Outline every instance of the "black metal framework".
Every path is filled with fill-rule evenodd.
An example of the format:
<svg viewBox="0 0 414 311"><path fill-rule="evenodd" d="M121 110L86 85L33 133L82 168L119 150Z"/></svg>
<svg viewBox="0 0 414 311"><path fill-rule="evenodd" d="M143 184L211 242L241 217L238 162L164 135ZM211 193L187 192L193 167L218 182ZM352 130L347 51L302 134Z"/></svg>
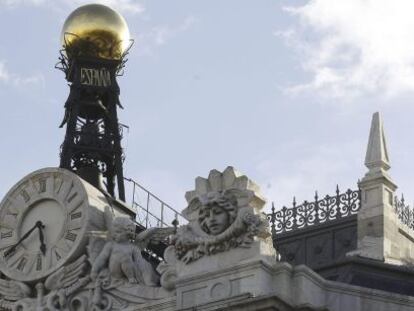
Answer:
<svg viewBox="0 0 414 311"><path fill-rule="evenodd" d="M137 222L146 228L151 227L167 227L172 225L173 221L177 221L181 224L185 224L187 221L179 212L134 180L130 178L124 178L128 182L126 185L129 193L132 193L131 198L131 206L135 209Z"/></svg>
<svg viewBox="0 0 414 311"><path fill-rule="evenodd" d="M400 222L405 225L409 227L410 229L414 230L414 209L412 208L407 204L406 205L405 201L403 194L399 200L397 196L394 197L394 209Z"/></svg>
<svg viewBox="0 0 414 311"><path fill-rule="evenodd" d="M289 208L285 207L277 211L272 203L272 213L268 214L267 217L271 224L272 235L287 233L299 229L347 217L356 214L359 210L361 206L361 189L355 190L348 189L345 193L340 193L339 187L337 186L335 195L331 196L327 195L319 199L317 191L313 202L304 201L301 205L297 205L294 197L293 207Z"/></svg>
<svg viewBox="0 0 414 311"><path fill-rule="evenodd" d="M113 60L73 53L68 57L68 52L62 49L57 68L63 71L70 86L70 92L65 105L65 115L60 127L66 126L66 132L64 141L61 147L60 160L60 167L68 169L84 177L83 175L91 176L95 174L102 176L106 189L102 189L115 198L115 189L117 186L119 199L125 202L125 193L123 171L123 165L124 157L121 145L122 130L118 121L117 108L122 108L119 98L120 90L116 78L121 72L126 62L125 53L121 59ZM99 180L99 176L95 176L95 180ZM99 181L95 185L99 188Z"/></svg>

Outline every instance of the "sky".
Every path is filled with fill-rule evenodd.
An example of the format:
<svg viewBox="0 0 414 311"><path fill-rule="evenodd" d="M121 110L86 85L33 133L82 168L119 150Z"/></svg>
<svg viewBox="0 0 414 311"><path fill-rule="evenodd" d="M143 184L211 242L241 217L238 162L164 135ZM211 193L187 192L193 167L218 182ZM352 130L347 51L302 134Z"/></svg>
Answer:
<svg viewBox="0 0 414 311"><path fill-rule="evenodd" d="M207 177L211 169L222 171L230 164L257 183L268 201L266 211L274 201L276 208L291 205L293 195L298 202L312 199L316 189L320 195L333 194L337 183L342 190L357 187L357 181L365 175L364 159L372 114L378 110L383 118L391 164L390 174L409 203L414 200L413 157L414 35L413 0L352 0L342 1L320 0L147 0L108 0L94 2L108 5L117 10L125 17L135 43L129 54L125 75L119 78L121 101L125 109L119 112L120 121L130 127L122 143L125 150L124 174L138 182L178 210L182 210L186 205L184 193L194 189L194 179L198 176ZM66 130L58 128L64 113L63 105L70 91L62 73L53 67L58 60L60 45L60 32L65 19L75 8L91 2L80 0L0 0L0 139L1 143L0 180L0 196L4 196L11 187L32 170L59 165L59 150Z"/></svg>

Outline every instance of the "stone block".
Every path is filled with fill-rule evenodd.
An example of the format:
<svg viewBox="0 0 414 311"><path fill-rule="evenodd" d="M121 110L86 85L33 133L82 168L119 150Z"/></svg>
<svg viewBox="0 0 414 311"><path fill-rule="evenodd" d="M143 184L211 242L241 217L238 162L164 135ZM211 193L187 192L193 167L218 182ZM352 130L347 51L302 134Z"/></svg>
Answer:
<svg viewBox="0 0 414 311"><path fill-rule="evenodd" d="M258 259L247 260L226 268L221 268L198 274L179 278L177 282L177 308L188 308L226 299L243 294L247 293L254 297L268 294L274 291L275 282L273 282L272 269L273 265L266 261Z"/></svg>
<svg viewBox="0 0 414 311"><path fill-rule="evenodd" d="M224 252L209 256L206 256L188 264L178 261L177 264L177 274L181 277L185 277L199 274L200 273L207 273L231 267L245 261L256 260L262 260L272 264L276 259L276 253L270 237L266 239L255 238L257 239L248 247L244 248L235 248L228 252Z"/></svg>

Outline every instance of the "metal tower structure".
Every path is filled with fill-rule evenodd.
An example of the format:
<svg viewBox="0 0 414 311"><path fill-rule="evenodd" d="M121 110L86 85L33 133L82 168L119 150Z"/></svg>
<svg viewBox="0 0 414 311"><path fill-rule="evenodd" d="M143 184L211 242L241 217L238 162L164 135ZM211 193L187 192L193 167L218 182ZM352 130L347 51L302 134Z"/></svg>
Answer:
<svg viewBox="0 0 414 311"><path fill-rule="evenodd" d="M116 78L118 72L125 62L121 60L111 60L78 56L69 58L62 54L61 61L62 68L70 85L70 93L65 105L65 114L64 119L60 127L66 126L65 138L61 148L60 161L60 167L72 170L96 186L101 187L99 181L99 174L103 177L106 190L111 196L115 196L115 186L117 185L119 199L125 201L125 195L123 175L123 153L121 145L122 136L117 114L117 108L121 107L119 99L120 90Z"/></svg>
<svg viewBox="0 0 414 311"><path fill-rule="evenodd" d="M121 146L122 132L118 119L117 109L122 108L119 98L120 90L117 79L125 65L128 51L132 44L127 26L123 18L116 12L106 7L98 5L88 5L74 11L65 22L62 33L62 44L63 48L56 67L64 72L70 87L70 92L65 105L65 114L60 127L66 126L66 132L60 155L60 167L73 171L99 189L115 198L125 201L125 193L123 171L123 151Z"/></svg>

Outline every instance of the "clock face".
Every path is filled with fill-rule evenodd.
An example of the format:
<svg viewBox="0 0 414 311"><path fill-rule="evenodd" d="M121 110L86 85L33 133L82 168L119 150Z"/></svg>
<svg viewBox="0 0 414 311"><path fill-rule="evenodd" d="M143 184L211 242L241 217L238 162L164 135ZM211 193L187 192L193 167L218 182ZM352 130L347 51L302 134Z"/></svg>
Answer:
<svg viewBox="0 0 414 311"><path fill-rule="evenodd" d="M61 169L50 168L38 171L26 177L11 189L0 205L0 270L9 277L21 281L33 281L47 276L65 263L77 250L85 235L86 226L87 196L78 177L72 173ZM37 222L42 223L42 228L36 227Z"/></svg>

